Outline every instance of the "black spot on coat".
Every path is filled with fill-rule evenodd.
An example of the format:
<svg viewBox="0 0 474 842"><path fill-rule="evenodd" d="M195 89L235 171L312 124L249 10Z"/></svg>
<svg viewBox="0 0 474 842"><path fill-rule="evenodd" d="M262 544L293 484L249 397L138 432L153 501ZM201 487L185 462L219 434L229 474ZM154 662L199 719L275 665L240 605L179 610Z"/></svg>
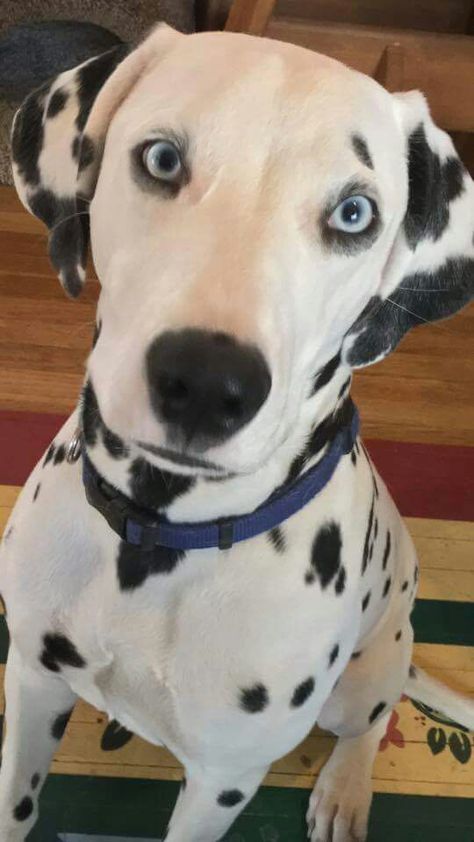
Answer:
<svg viewBox="0 0 474 842"><path fill-rule="evenodd" d="M56 450L54 455L53 462L56 465L61 463L64 461L66 453L66 449L64 444L61 444Z"/></svg>
<svg viewBox="0 0 474 842"><path fill-rule="evenodd" d="M226 807L233 807L243 801L245 796L241 791L237 789L231 790L225 790L220 793L217 799L217 803L221 806Z"/></svg>
<svg viewBox="0 0 474 842"><path fill-rule="evenodd" d="M284 533L280 527L275 527L267 533L270 540L275 549L280 553L285 552L286 546L286 541Z"/></svg>
<svg viewBox="0 0 474 842"><path fill-rule="evenodd" d="M33 502L37 500L40 491L41 485L42 484L38 483L35 489L33 496Z"/></svg>
<svg viewBox="0 0 474 842"><path fill-rule="evenodd" d="M362 611L365 612L369 604L371 597L371 593L369 590L363 599L362 604Z"/></svg>
<svg viewBox="0 0 474 842"><path fill-rule="evenodd" d="M341 555L342 541L340 527L334 522L329 522L321 527L314 540L311 553L311 573L318 577L321 587L324 590L338 573L341 562Z"/></svg>
<svg viewBox="0 0 474 842"><path fill-rule="evenodd" d="M103 733L101 740L101 749L104 751L112 751L119 750L131 741L133 737L133 733L131 732L115 720L111 720L108 724Z"/></svg>
<svg viewBox="0 0 474 842"><path fill-rule="evenodd" d="M370 558L370 551L373 521L374 517L375 495L373 495L367 525L364 543L362 561L362 574L364 574L367 568Z"/></svg>
<svg viewBox="0 0 474 842"><path fill-rule="evenodd" d="M170 574L185 556L184 551L171 549L157 545L153 550L143 550L125 542L120 542L117 563L117 572L120 589L124 591L132 590L142 585L150 575L163 575Z"/></svg>
<svg viewBox="0 0 474 842"><path fill-rule="evenodd" d="M334 357L330 359L320 371L319 370L314 379L312 394L313 396L317 391L330 382L338 368L341 360L340 351Z"/></svg>
<svg viewBox="0 0 474 842"><path fill-rule="evenodd" d="M402 586L401 591L404 592L408 589L409 584L408 580L405 580Z"/></svg>
<svg viewBox="0 0 474 842"><path fill-rule="evenodd" d="M333 666L333 665L337 659L339 654L340 648L338 644L336 644L333 648L330 654L329 661L329 667Z"/></svg>
<svg viewBox="0 0 474 842"><path fill-rule="evenodd" d="M38 773L34 773L31 779L31 786L32 790L36 790L40 782L41 778L40 774Z"/></svg>
<svg viewBox="0 0 474 842"><path fill-rule="evenodd" d="M189 491L196 484L194 478L165 471L155 467L144 459L138 458L132 462L129 473L130 479L130 496L137 505L152 511L165 509L180 496Z"/></svg>
<svg viewBox="0 0 474 842"><path fill-rule="evenodd" d="M25 796L15 807L13 811L13 815L16 821L21 822L27 820L31 815L33 811L33 802L30 796Z"/></svg>
<svg viewBox="0 0 474 842"><path fill-rule="evenodd" d="M369 724L372 724L386 708L386 703L384 702L379 702L374 708L371 713L369 717Z"/></svg>
<svg viewBox="0 0 474 842"><path fill-rule="evenodd" d="M60 672L62 665L77 668L82 668L86 666L86 662L77 650L73 643L64 635L57 633L48 633L43 636L43 649L40 658L41 663L48 669L53 672Z"/></svg>
<svg viewBox="0 0 474 842"><path fill-rule="evenodd" d="M299 707L303 705L312 694L315 688L315 681L313 677L310 677L296 687L293 693L291 701L291 707Z"/></svg>
<svg viewBox="0 0 474 842"><path fill-rule="evenodd" d="M43 462L43 467L47 465L50 462L54 455L55 451L55 446L53 442L49 447Z"/></svg>
<svg viewBox="0 0 474 842"><path fill-rule="evenodd" d="M341 565L335 585L335 591L337 595L341 595L345 590L346 578L346 573L345 566Z"/></svg>
<svg viewBox="0 0 474 842"><path fill-rule="evenodd" d="M390 590L391 584L391 577L388 577L385 583L383 591L383 598L385 598L388 594Z"/></svg>
<svg viewBox="0 0 474 842"><path fill-rule="evenodd" d="M390 531L387 531L386 542L384 550L382 565L382 570L386 570L388 562L390 552L391 548L391 536Z"/></svg>
<svg viewBox="0 0 474 842"><path fill-rule="evenodd" d="M261 712L269 705L269 696L267 688L262 683L258 683L251 687L242 689L240 692L240 699L239 704L242 709L248 713L256 713Z"/></svg>
<svg viewBox="0 0 474 842"><path fill-rule="evenodd" d="M395 639L397 642L401 639L402 635L402 631L400 630L396 632Z"/></svg>
<svg viewBox="0 0 474 842"><path fill-rule="evenodd" d="M68 723L73 711L73 708L61 714L57 715L52 724L51 729L51 734L53 738L58 741L61 740L65 732Z"/></svg>

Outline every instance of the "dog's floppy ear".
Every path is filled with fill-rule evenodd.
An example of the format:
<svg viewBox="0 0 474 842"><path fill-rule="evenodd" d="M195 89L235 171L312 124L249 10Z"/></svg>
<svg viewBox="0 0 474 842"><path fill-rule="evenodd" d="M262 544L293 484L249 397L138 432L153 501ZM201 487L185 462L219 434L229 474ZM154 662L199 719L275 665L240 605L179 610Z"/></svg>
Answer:
<svg viewBox="0 0 474 842"><path fill-rule="evenodd" d="M347 335L343 347L343 354L348 364L355 368L368 365L384 357L393 350L411 327L451 316L469 302L474 296L474 183L458 157L450 138L434 124L423 96L418 92L394 95L396 109L407 139L408 196L406 212L384 272L379 296L373 298Z"/></svg>
<svg viewBox="0 0 474 842"><path fill-rule="evenodd" d="M29 95L15 115L12 131L12 155L14 180L19 197L27 209L42 220L49 229L49 255L65 290L72 297L78 297L84 283L89 237L89 220L88 207L96 180L108 125L115 111L127 96L145 69L165 52L168 43L179 34L165 26L159 26L131 53L126 46L118 46L58 76L51 82Z"/></svg>

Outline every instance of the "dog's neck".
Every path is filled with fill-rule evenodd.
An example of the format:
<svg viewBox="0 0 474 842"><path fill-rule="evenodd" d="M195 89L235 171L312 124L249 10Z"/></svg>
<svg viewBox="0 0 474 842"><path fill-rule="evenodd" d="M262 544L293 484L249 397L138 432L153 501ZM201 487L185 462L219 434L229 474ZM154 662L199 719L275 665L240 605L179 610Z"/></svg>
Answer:
<svg viewBox="0 0 474 842"><path fill-rule="evenodd" d="M144 458L142 452L131 448L106 427L101 417L96 397L90 383L84 387L82 405L82 423L84 442L88 456L99 473L110 483L141 508L166 515L172 521L195 522L245 514L253 510L271 496L276 489L298 477L302 472L318 462L338 431L350 422L353 408L349 394L350 386L350 370L340 366L327 382L323 379L320 386L316 377L314 392L306 401L297 424L291 434L267 462L252 474L234 475L222 478L196 477L154 466Z"/></svg>

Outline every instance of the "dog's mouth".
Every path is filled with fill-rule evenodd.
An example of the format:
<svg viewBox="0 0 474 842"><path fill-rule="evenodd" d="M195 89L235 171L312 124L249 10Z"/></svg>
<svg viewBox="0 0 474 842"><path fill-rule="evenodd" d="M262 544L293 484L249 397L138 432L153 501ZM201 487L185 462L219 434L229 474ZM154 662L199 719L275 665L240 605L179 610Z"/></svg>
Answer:
<svg viewBox="0 0 474 842"><path fill-rule="evenodd" d="M137 443L140 448L154 455L180 466L188 468L201 469L214 473L225 474L229 473L222 466L207 460L163 447L156 446L139 440Z"/></svg>

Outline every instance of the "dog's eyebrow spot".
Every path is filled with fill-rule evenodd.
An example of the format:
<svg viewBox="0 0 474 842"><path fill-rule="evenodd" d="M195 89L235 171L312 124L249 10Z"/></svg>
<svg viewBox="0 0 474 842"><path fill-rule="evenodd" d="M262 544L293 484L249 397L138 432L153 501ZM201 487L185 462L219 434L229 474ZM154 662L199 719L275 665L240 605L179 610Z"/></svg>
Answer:
<svg viewBox="0 0 474 842"><path fill-rule="evenodd" d="M312 694L315 688L315 681L313 677L310 677L295 688L291 701L291 707L299 707L303 705Z"/></svg>
<svg viewBox="0 0 474 842"><path fill-rule="evenodd" d="M46 117L49 119L53 118L63 110L69 98L69 94L66 90L59 88L52 95L47 108Z"/></svg>
<svg viewBox="0 0 474 842"><path fill-rule="evenodd" d="M269 704L269 696L267 688L262 683L256 683L253 687L245 688L240 691L240 707L248 713L255 713L263 711Z"/></svg>
<svg viewBox="0 0 474 842"><path fill-rule="evenodd" d="M231 790L225 790L220 793L217 799L217 803L221 806L226 807L233 807L240 803L244 799L244 795L241 791L237 789Z"/></svg>
<svg viewBox="0 0 474 842"><path fill-rule="evenodd" d="M330 654L329 659L329 667L330 667L334 664L338 657L340 649L339 644L336 644L333 648Z"/></svg>
<svg viewBox="0 0 474 842"><path fill-rule="evenodd" d="M51 726L51 736L57 741L61 740L65 732L68 723L70 718L74 708L72 708L58 715L57 715L53 722Z"/></svg>
<svg viewBox="0 0 474 842"><path fill-rule="evenodd" d="M371 169L374 169L373 160L369 150L367 142L362 135L356 133L351 136L352 148L357 157L362 164Z"/></svg>
<svg viewBox="0 0 474 842"><path fill-rule="evenodd" d="M311 568L307 573L305 579L306 583L310 584L314 582L315 576L319 577L320 585L323 590L327 587L339 571L341 560L341 556L342 540L340 527L333 521L323 525L318 532L313 542L310 562Z"/></svg>

